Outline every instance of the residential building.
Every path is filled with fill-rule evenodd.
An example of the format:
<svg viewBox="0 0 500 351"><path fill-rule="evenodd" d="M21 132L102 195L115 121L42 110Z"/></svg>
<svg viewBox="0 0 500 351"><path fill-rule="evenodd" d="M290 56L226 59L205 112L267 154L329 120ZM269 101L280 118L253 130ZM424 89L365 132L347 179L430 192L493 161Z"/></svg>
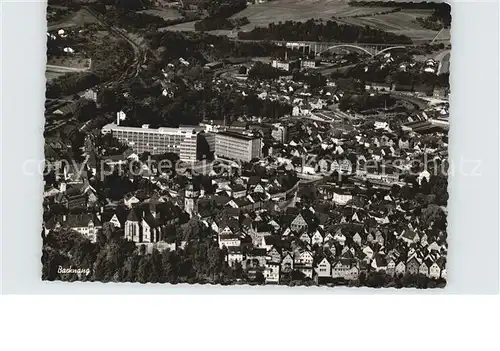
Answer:
<svg viewBox="0 0 500 351"><path fill-rule="evenodd" d="M185 212L189 214L190 218L191 217L197 214L197 208L198 208L197 204L197 200L199 196L199 192L198 190L194 188L192 184L190 184L185 191L184 208Z"/></svg>
<svg viewBox="0 0 500 351"><path fill-rule="evenodd" d="M274 124L271 133L272 138L281 143L285 143L287 139L287 127L280 124Z"/></svg>
<svg viewBox="0 0 500 351"><path fill-rule="evenodd" d="M429 276L430 278L437 279L441 277L441 268L437 262L434 262L429 268Z"/></svg>
<svg viewBox="0 0 500 351"><path fill-rule="evenodd" d="M280 272L280 265L279 263L271 262L267 262L263 274L265 278L266 283L270 283L279 284Z"/></svg>
<svg viewBox="0 0 500 351"><path fill-rule="evenodd" d="M99 218L96 214L88 213L84 213L80 214L71 214L58 216L45 224L46 235L48 232L48 230L60 228L68 228L81 234L86 237L92 242L96 241L98 231L102 228L102 224Z"/></svg>
<svg viewBox="0 0 500 351"><path fill-rule="evenodd" d="M320 261L319 261L317 265L314 269L318 277L322 278L325 277L331 277L331 264L327 258L325 257Z"/></svg>
<svg viewBox="0 0 500 351"><path fill-rule="evenodd" d="M412 275L417 275L420 269L420 264L418 259L414 256L409 260L408 261L406 265L406 273Z"/></svg>
<svg viewBox="0 0 500 351"><path fill-rule="evenodd" d="M307 228L308 226L308 225L304 218L301 214L298 214L292 222L290 226L291 230L299 232Z"/></svg>
<svg viewBox="0 0 500 351"><path fill-rule="evenodd" d="M313 261L314 260L313 255L310 251L305 250L301 252L296 254L295 256L294 263L297 264L303 265L308 267L312 267Z"/></svg>
<svg viewBox="0 0 500 351"><path fill-rule="evenodd" d="M304 274L305 277L311 279L313 278L313 269L311 266L303 265L296 265L295 269L303 274Z"/></svg>
<svg viewBox="0 0 500 351"><path fill-rule="evenodd" d="M243 261L243 254L240 248L241 247L229 247L227 257L228 265L232 267L236 264L236 262L242 263Z"/></svg>
<svg viewBox="0 0 500 351"><path fill-rule="evenodd" d="M304 60L300 62L302 63L301 64L302 68L314 68L318 67L318 66L320 62L319 60Z"/></svg>
<svg viewBox="0 0 500 351"><path fill-rule="evenodd" d="M337 204L341 205L345 205L353 198L352 194L348 191L342 191L339 189L333 193L333 196L332 201Z"/></svg>
<svg viewBox="0 0 500 351"><path fill-rule="evenodd" d="M429 268L426 262L424 260L420 265L419 270L419 274L421 274L427 276L429 275Z"/></svg>
<svg viewBox="0 0 500 351"><path fill-rule="evenodd" d="M353 263L348 261L349 260L339 260L332 265L332 278L342 278L348 280L355 280L358 278L359 274L359 270Z"/></svg>
<svg viewBox="0 0 500 351"><path fill-rule="evenodd" d="M292 271L294 267L294 260L292 255L290 252L286 252L288 253L285 253L281 261L281 270L283 273L287 273Z"/></svg>
<svg viewBox="0 0 500 351"><path fill-rule="evenodd" d="M231 247L239 247L241 244L241 240L239 236L231 234L221 234L223 235L219 235L219 247L222 249L224 246L228 248Z"/></svg>
<svg viewBox="0 0 500 351"><path fill-rule="evenodd" d="M298 60L273 60L272 63L272 67L285 71L290 72L295 69L301 68L300 67L300 61Z"/></svg>
<svg viewBox="0 0 500 351"><path fill-rule="evenodd" d="M246 195L247 190L243 185L239 184L234 184L236 185L231 185L231 194L234 199L240 198Z"/></svg>
<svg viewBox="0 0 500 351"><path fill-rule="evenodd" d="M316 245L314 244L320 245L323 243L324 239L322 233L319 231L321 230L316 230L311 236L311 245Z"/></svg>
<svg viewBox="0 0 500 351"><path fill-rule="evenodd" d="M395 270L395 276L404 275L406 271L406 266L404 262L402 261L401 261L396 265Z"/></svg>

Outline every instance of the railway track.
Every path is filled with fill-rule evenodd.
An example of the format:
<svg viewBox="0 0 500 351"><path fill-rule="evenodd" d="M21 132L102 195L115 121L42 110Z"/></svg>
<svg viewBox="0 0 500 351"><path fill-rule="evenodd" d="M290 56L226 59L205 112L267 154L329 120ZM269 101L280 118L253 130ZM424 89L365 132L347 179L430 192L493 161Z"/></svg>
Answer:
<svg viewBox="0 0 500 351"><path fill-rule="evenodd" d="M89 7L84 7L84 10L88 12L92 16L104 27L108 29L114 35L123 39L133 48L134 54L133 64L115 81L122 82L128 79L136 77L139 73L141 64L146 60L146 54L139 45L127 35L120 29L109 24L103 19L101 14Z"/></svg>
<svg viewBox="0 0 500 351"><path fill-rule="evenodd" d="M88 7L84 7L83 10L90 14L99 23L104 27L108 29L110 33L125 40L132 48L134 53L134 57L130 66L122 73L118 76L113 76L106 81L99 84L97 86L110 88L113 84L122 83L137 76L139 74L141 65L147 60L147 53L142 50L138 44L119 29L107 23L98 12ZM50 133L65 127L68 123L73 121L72 118L67 121L53 125L46 126L45 131ZM56 101L62 101L73 102L70 95L59 99L50 99ZM75 131L81 129L78 127L70 133L71 136Z"/></svg>

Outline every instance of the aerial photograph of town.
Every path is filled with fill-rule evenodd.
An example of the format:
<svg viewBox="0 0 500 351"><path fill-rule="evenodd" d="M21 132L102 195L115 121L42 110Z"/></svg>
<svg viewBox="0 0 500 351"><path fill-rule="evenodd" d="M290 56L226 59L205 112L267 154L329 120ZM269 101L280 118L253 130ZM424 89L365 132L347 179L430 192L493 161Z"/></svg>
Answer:
<svg viewBox="0 0 500 351"><path fill-rule="evenodd" d="M447 279L448 149L451 37L451 6L442 2L305 0L48 0L45 123L45 156L41 266L42 280L187 284L397 288L445 288Z"/></svg>

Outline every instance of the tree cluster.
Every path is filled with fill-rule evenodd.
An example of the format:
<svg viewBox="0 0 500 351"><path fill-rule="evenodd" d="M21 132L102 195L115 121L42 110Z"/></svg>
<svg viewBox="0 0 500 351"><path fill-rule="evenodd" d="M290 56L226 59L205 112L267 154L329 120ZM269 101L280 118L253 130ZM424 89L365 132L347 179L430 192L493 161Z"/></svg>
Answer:
<svg viewBox="0 0 500 351"><path fill-rule="evenodd" d="M279 69L275 68L268 64L265 64L260 62L256 62L252 68L248 71L248 77L252 79L276 79L282 76L288 75L289 73Z"/></svg>
<svg viewBox="0 0 500 351"><path fill-rule="evenodd" d="M49 5L47 8L47 21L48 23L60 21L61 20L71 12L71 10L67 8L65 8L53 7Z"/></svg>
<svg viewBox="0 0 500 351"><path fill-rule="evenodd" d="M104 225L103 230L98 233L97 241L92 243L80 234L69 230L52 231L44 240L42 259L42 279L72 281L76 280L91 281L103 281L153 283L178 283L182 282L223 283L234 278L233 269L227 266L225 259L226 251L219 249L217 242L212 239L210 231L197 223L188 222L185 226L169 228L176 241L185 240L187 245L182 249L173 251L167 250L161 252L155 249L150 253L146 252L145 246L136 246L133 242L123 239L121 232L116 230L109 223ZM89 268L89 274L76 274L62 273L58 267Z"/></svg>
<svg viewBox="0 0 500 351"><path fill-rule="evenodd" d="M144 9L144 1L142 0L104 0L99 3L101 3L106 6L115 7L122 10L127 11L135 11L139 10Z"/></svg>
<svg viewBox="0 0 500 351"><path fill-rule="evenodd" d="M339 91L342 91L343 93L350 94L361 94L365 92L365 86L361 80L351 77L345 78L347 77L331 77L336 79L336 85Z"/></svg>
<svg viewBox="0 0 500 351"><path fill-rule="evenodd" d="M95 118L97 111L96 103L92 100L86 99L81 99L76 102L76 104L74 112L74 116L77 120L81 122L85 122Z"/></svg>
<svg viewBox="0 0 500 351"><path fill-rule="evenodd" d="M200 16L180 16L179 18L167 19L151 14L143 12L137 12L133 10L129 10L124 7L115 6L115 7L106 6L102 3L92 5L94 9L104 15L110 24L133 31L155 31L159 28L170 26L198 19Z"/></svg>
<svg viewBox="0 0 500 351"><path fill-rule="evenodd" d="M359 113L363 111L368 110L383 108L392 106L396 103L396 99L391 96L387 94L377 94L372 96L366 93L362 95L350 95L346 94L340 99L339 106L340 110L345 111L350 110Z"/></svg>
<svg viewBox="0 0 500 351"><path fill-rule="evenodd" d="M235 26L234 23L230 20L226 18L214 17L208 17L196 22L194 27L196 31L201 31L222 30L230 30L236 27Z"/></svg>
<svg viewBox="0 0 500 351"><path fill-rule="evenodd" d="M215 18L227 18L243 10L248 6L246 0L210 0L204 5L210 17Z"/></svg>
<svg viewBox="0 0 500 351"><path fill-rule="evenodd" d="M422 27L433 30L438 31L444 28L449 28L451 24L451 10L450 5L443 3L441 5L444 6L440 6L435 9L432 15L425 17L417 17L416 20Z"/></svg>
<svg viewBox="0 0 500 351"><path fill-rule="evenodd" d="M442 26L449 27L451 24L451 6L444 2L411 2L389 1L353 1L349 2L349 6L362 7L389 7L403 9L424 9L433 10L433 14L427 18L429 22L440 22L442 25L438 29L432 28L428 29L439 30L443 27Z"/></svg>
<svg viewBox="0 0 500 351"><path fill-rule="evenodd" d="M127 118L122 125L136 125L149 124L152 128L163 126L177 127L181 124L190 125L196 125L200 123L205 115L205 120L221 120L225 118L227 123L234 121L239 116L259 116L273 118L278 118L291 113L291 105L275 101L259 99L255 93L249 93L247 97L229 88L225 90L219 91L209 86L202 90L188 90L178 93L173 98L161 97L146 103L139 101L130 100L127 112Z"/></svg>
<svg viewBox="0 0 500 351"><path fill-rule="evenodd" d="M257 27L253 30L248 32L239 32L237 36L241 39L252 40L292 40L315 41L326 42L330 41L349 42L372 43L407 44L413 43L409 37L368 27L369 26L362 27L354 25L344 24L340 24L330 20L326 22L311 19L305 22L285 21L287 22L272 23L267 27Z"/></svg>
<svg viewBox="0 0 500 351"><path fill-rule="evenodd" d="M446 73L438 75L430 72L421 72L422 65L416 65L413 69L408 68L405 72L398 69L399 63L384 66L383 68L377 67L377 62L372 65L368 65L369 69L365 70L367 66L366 64L360 64L353 67L349 70L349 76L353 77L362 81L394 84L411 87L422 86L426 86L431 88L438 87L449 88L449 73ZM397 58L395 62L398 62Z"/></svg>
<svg viewBox="0 0 500 351"><path fill-rule="evenodd" d="M99 77L93 73L87 72L81 72L77 73L67 73L54 79L47 84L46 95L47 98L58 98L58 97L71 95L90 88L100 83Z"/></svg>
<svg viewBox="0 0 500 351"><path fill-rule="evenodd" d="M85 72L75 72L67 73L54 79L47 83L46 96L49 98L59 98L77 93L93 87L114 77L123 73L126 69L132 57L132 50L129 44L123 40L105 40L104 42L94 46L91 50L92 64L92 70Z"/></svg>
<svg viewBox="0 0 500 351"><path fill-rule="evenodd" d="M231 30L235 28L238 28L242 26L250 23L247 17L237 18L233 19L229 19L221 17L207 17L195 23L195 30L198 31L224 30Z"/></svg>
<svg viewBox="0 0 500 351"><path fill-rule="evenodd" d="M217 60L234 57L276 56L283 55L281 47L265 42L238 42L230 40L228 37L211 35L203 32L184 33L180 32L153 32L144 34L150 48L156 52L159 59L159 64L164 65L180 58L189 59L199 63L203 65L210 61L205 57L210 57Z"/></svg>
<svg viewBox="0 0 500 351"><path fill-rule="evenodd" d="M358 280L354 286L366 286L374 288L390 287L397 288L412 288L423 289L440 287L444 287L446 284L446 280L441 278L437 280L433 279L421 274L411 275L412 274L399 275L394 277L382 271L371 271L369 272L361 272Z"/></svg>
<svg viewBox="0 0 500 351"><path fill-rule="evenodd" d="M324 87L326 84L327 80L325 76L318 73L313 73L295 72L293 75L293 80L303 82L307 84L313 89Z"/></svg>

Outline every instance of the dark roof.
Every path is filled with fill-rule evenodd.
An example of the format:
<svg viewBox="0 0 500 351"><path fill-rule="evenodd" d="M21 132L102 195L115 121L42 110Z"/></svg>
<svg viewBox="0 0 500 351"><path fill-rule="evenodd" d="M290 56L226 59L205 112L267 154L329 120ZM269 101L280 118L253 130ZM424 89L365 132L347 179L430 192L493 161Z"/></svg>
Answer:
<svg viewBox="0 0 500 351"><path fill-rule="evenodd" d="M239 225L238 221L232 218L223 218L217 222L217 224L220 230L223 230L226 226L230 228L233 232L234 233L236 233L240 231Z"/></svg>
<svg viewBox="0 0 500 351"><path fill-rule="evenodd" d="M83 184L75 184L77 185L72 185L68 188L66 190L66 195L69 197L77 196L78 195L82 195L84 189L83 188Z"/></svg>
<svg viewBox="0 0 500 351"><path fill-rule="evenodd" d="M251 185L256 185L261 182L261 177L257 176L250 176L248 182L249 187Z"/></svg>
<svg viewBox="0 0 500 351"><path fill-rule="evenodd" d="M239 215L241 211L239 208L235 208L229 207L225 209L226 213L231 216L239 216Z"/></svg>
<svg viewBox="0 0 500 351"><path fill-rule="evenodd" d="M313 266L316 267L317 267L322 260L325 259L331 264L330 260L325 255L321 254L317 255L315 255L313 262Z"/></svg>
<svg viewBox="0 0 500 351"><path fill-rule="evenodd" d="M375 260L377 267L382 267L387 265L387 262L385 258L380 254L376 254L373 259Z"/></svg>
<svg viewBox="0 0 500 351"><path fill-rule="evenodd" d="M245 191L246 189L245 187L240 184L236 184L231 186L233 192Z"/></svg>
<svg viewBox="0 0 500 351"><path fill-rule="evenodd" d="M58 159L60 158L58 153L54 150L54 148L47 144L46 143L44 149L45 159L50 160Z"/></svg>
<svg viewBox="0 0 500 351"><path fill-rule="evenodd" d="M163 221L167 220L171 220L175 218L177 218L182 214L183 210L174 204L175 203L170 202L166 202L164 203L160 203L156 205L156 207L157 217L161 218Z"/></svg>
<svg viewBox="0 0 500 351"><path fill-rule="evenodd" d="M446 265L446 258L443 256L439 257L436 261L436 262L441 269L445 269Z"/></svg>
<svg viewBox="0 0 500 351"><path fill-rule="evenodd" d="M59 216L56 218L56 222L59 222L61 226L72 228L79 227L84 227L88 226L89 222L92 221L95 226L100 226L101 222L94 213L83 213L81 214L67 214L65 222L63 216Z"/></svg>
<svg viewBox="0 0 500 351"><path fill-rule="evenodd" d="M260 222L254 222L254 229L258 232L269 232L273 230L274 228L273 226L267 223L265 223L258 221Z"/></svg>
<svg viewBox="0 0 500 351"><path fill-rule="evenodd" d="M149 213L144 217L144 221L152 228L155 228L161 225L161 223L154 217L153 217L151 213Z"/></svg>
<svg viewBox="0 0 500 351"><path fill-rule="evenodd" d="M137 222L142 218L142 211L138 208L132 208L129 213L126 220L128 221L132 221Z"/></svg>
<svg viewBox="0 0 500 351"><path fill-rule="evenodd" d="M228 203L231 199L230 197L224 196L214 196L210 198L212 199L219 205L224 205Z"/></svg>
<svg viewBox="0 0 500 351"><path fill-rule="evenodd" d="M245 206L251 204L251 201L249 200L245 197L241 197L233 200L239 208L240 207Z"/></svg>
<svg viewBox="0 0 500 351"><path fill-rule="evenodd" d="M226 131L227 132L220 132L217 134L221 135L239 139L243 140L247 140L247 141L255 139L259 139L259 137L255 136L250 136L234 132L230 132Z"/></svg>
<svg viewBox="0 0 500 351"><path fill-rule="evenodd" d="M417 234L413 231L409 229L406 229L403 234L402 237L403 237L410 240L414 240L414 239L416 235Z"/></svg>
<svg viewBox="0 0 500 351"><path fill-rule="evenodd" d="M244 218L241 224L242 226L251 227L252 225L252 219L248 217Z"/></svg>
<svg viewBox="0 0 500 351"><path fill-rule="evenodd" d="M281 236L277 235L268 235L270 236L265 236L264 238L266 245L271 245L274 247L276 247L280 245L281 241Z"/></svg>

